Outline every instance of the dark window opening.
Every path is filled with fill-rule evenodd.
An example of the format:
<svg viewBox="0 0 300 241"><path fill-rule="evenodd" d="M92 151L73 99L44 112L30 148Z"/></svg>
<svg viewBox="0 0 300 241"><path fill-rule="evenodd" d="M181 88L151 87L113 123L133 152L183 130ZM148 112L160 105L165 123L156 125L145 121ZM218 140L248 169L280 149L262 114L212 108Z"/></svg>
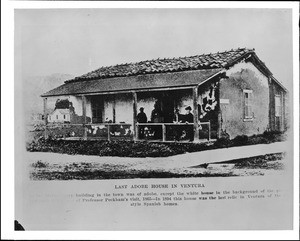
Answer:
<svg viewBox="0 0 300 241"><path fill-rule="evenodd" d="M103 123L103 101L101 97L94 97L92 100L92 123Z"/></svg>

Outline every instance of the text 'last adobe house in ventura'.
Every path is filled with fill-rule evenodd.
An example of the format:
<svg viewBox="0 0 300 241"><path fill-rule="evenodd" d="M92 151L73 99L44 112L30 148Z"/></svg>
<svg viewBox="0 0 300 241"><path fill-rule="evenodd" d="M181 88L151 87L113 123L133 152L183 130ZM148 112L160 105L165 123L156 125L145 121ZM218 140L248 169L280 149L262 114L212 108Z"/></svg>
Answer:
<svg viewBox="0 0 300 241"><path fill-rule="evenodd" d="M73 139L79 138L86 139L126 139L156 141L197 141L216 139L225 136L232 138L238 135L250 135L262 133L268 130L284 131L287 125L286 114L286 101L287 91L283 85L273 77L272 73L258 57L253 49L242 48L223 52L170 59L159 59L104 67L67 81L62 85L42 95L44 102L45 120L47 124L45 135L51 135L51 127L60 125L61 137Z"/></svg>

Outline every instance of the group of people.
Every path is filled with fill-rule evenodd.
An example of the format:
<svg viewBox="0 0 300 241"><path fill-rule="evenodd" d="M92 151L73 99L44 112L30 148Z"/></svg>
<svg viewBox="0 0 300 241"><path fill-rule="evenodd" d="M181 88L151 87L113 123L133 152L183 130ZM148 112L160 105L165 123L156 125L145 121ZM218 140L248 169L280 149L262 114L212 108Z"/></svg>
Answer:
<svg viewBox="0 0 300 241"><path fill-rule="evenodd" d="M137 116L137 122L140 123L164 123L164 114L159 107L160 106L156 103L155 102L154 108L151 113L151 117L149 122L148 121L147 116L144 111L144 107L140 107L140 111ZM194 139L193 126L191 125L184 126L180 125L173 125L175 126L171 126L172 132L175 140L179 140L183 133L185 133L187 139L191 141L195 140ZM192 113L191 114L192 107L188 106L184 109L186 110L186 114L180 114L180 113L179 109L176 109L173 116L173 123L177 124L180 123L186 123L186 124L195 122L194 121L194 117ZM162 136L162 130L161 126L151 126L151 129L154 133L154 138L159 140ZM138 129L138 134L140 139L143 139L145 134L145 126L140 126Z"/></svg>

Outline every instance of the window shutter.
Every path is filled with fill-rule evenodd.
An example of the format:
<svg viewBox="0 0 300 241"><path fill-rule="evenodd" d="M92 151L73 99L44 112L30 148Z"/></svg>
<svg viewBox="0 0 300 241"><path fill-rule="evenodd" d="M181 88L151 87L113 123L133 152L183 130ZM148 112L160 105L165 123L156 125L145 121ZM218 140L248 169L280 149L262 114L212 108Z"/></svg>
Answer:
<svg viewBox="0 0 300 241"><path fill-rule="evenodd" d="M244 119L252 119L253 117L253 111L252 107L253 101L253 95L252 90L243 90L244 102Z"/></svg>
<svg viewBox="0 0 300 241"><path fill-rule="evenodd" d="M252 92L250 93L249 94L248 109L249 112L248 115L249 118L253 118L253 112L252 108L253 102L253 93Z"/></svg>

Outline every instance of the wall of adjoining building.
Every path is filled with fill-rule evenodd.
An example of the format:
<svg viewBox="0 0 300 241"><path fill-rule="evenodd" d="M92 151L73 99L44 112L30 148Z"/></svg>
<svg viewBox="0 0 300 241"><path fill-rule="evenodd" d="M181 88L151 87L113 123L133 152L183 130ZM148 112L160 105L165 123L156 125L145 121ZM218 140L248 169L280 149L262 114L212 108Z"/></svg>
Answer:
<svg viewBox="0 0 300 241"><path fill-rule="evenodd" d="M233 138L238 135L250 135L262 133L269 128L269 95L268 78L264 75L251 63L242 62L235 65L228 70L226 74L229 78L220 80L220 100L221 122L221 127L222 131L229 134L230 138ZM252 91L252 111L253 118L249 119L245 118L244 107L244 90L248 90Z"/></svg>
<svg viewBox="0 0 300 241"><path fill-rule="evenodd" d="M287 111L287 97L286 93L279 84L275 83L272 79L269 84L270 92L270 116L271 116L269 125L271 130L282 131L286 130L288 126ZM281 114L280 118L275 116L276 110L275 112L276 107L275 98L276 96L280 97L281 109Z"/></svg>

